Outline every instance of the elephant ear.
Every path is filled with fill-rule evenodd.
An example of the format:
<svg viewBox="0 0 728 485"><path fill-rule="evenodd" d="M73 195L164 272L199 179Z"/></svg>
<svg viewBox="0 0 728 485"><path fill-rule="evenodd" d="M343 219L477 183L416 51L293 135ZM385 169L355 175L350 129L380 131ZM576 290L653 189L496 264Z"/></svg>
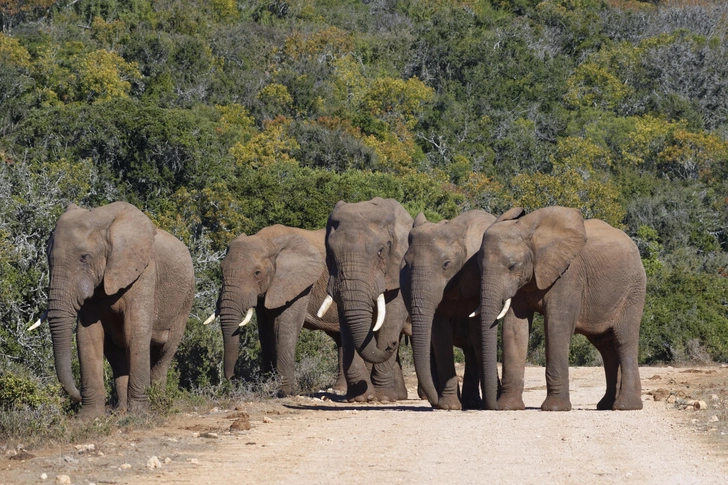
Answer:
<svg viewBox="0 0 728 485"><path fill-rule="evenodd" d="M466 227L464 233L463 241L466 251L466 261L476 254L480 250L482 243L483 235L488 227L493 224L496 219L493 215L481 210L471 210L458 217L467 216L464 220Z"/></svg>
<svg viewBox="0 0 728 485"><path fill-rule="evenodd" d="M495 222L500 222L508 220L515 220L520 218L525 215L525 209L518 207L513 207L507 211L497 218Z"/></svg>
<svg viewBox="0 0 728 485"><path fill-rule="evenodd" d="M118 211L108 227L107 236L109 248L104 276L104 289L107 295L112 295L132 284L140 275L149 264L153 256L153 248L156 229L150 219L138 209L130 204L122 203L115 203L104 207Z"/></svg>
<svg viewBox="0 0 728 485"><path fill-rule="evenodd" d="M409 246L409 233L413 226L413 219L403 206L393 199L387 199L384 201L390 205L389 216L385 222L388 226L392 240L392 246L390 250L385 277L385 286L386 290L391 290L400 288L400 272L404 265L404 256Z"/></svg>
<svg viewBox="0 0 728 485"><path fill-rule="evenodd" d="M294 299L318 280L325 268L325 260L320 250L309 240L298 234L289 234L276 237L272 239L275 267L274 274L265 296L265 307L271 309L283 306Z"/></svg>
<svg viewBox="0 0 728 485"><path fill-rule="evenodd" d="M582 250L587 240L583 218L579 210L562 207L548 207L536 211L524 217L520 222L533 224L532 243L534 272L538 289L545 289L552 285L568 267L576 255Z"/></svg>
<svg viewBox="0 0 728 485"><path fill-rule="evenodd" d="M420 212L421 213L418 213L414 221L413 227L418 227L428 222L428 221L424 213Z"/></svg>

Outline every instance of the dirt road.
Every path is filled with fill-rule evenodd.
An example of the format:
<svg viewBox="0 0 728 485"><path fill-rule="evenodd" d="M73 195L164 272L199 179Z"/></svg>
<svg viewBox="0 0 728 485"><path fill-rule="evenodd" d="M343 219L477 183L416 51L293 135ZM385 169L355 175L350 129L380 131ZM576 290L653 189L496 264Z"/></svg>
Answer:
<svg viewBox="0 0 728 485"><path fill-rule="evenodd" d="M677 405L654 401L649 393L659 388L696 389L704 377L717 389L728 380L728 367L689 371L670 368L642 368L645 409L637 412L597 412L594 407L603 394L604 381L602 368L571 368L571 413L545 413L537 410L545 396L543 368L527 368L525 400L526 412L455 412L433 411L422 401L412 400L390 405L358 406L319 398L301 397L282 401L243 404L253 426L249 431L227 432L231 422L243 413L225 410L203 415L177 416L167 428L112 438L85 456L67 456L68 448L4 471L0 461L0 481L38 483L43 472L51 483L57 475L67 474L74 483L111 483L272 484L281 483L314 484L432 483L444 481L459 483L579 484L590 483L667 483L728 484L728 436L710 425L712 416L724 420L725 387L706 411L680 410ZM156 456L160 467L148 469L149 457Z"/></svg>

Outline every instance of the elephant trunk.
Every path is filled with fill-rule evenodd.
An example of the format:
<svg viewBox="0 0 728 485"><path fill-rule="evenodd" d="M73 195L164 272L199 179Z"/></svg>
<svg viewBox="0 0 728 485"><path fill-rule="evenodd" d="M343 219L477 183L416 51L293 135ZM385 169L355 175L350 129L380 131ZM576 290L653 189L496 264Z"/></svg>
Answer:
<svg viewBox="0 0 728 485"><path fill-rule="evenodd" d="M503 306L503 291L500 285L490 282L484 278L481 292L481 303L482 357L482 373L484 394L483 399L486 410L497 410L498 375L497 370L497 333L498 329L497 318Z"/></svg>
<svg viewBox="0 0 728 485"><path fill-rule="evenodd" d="M437 405L439 400L438 393L433 380L431 365L431 344L432 328L435 311L440 299L433 295L413 291L411 309L412 331L412 346L415 368L420 386L433 406Z"/></svg>
<svg viewBox="0 0 728 485"><path fill-rule="evenodd" d="M247 324L252 316L252 311L255 305L251 303L246 305L245 299L237 297L224 289L219 304L219 309L220 323L223 336L224 350L224 371L226 379L230 379L234 376L235 368L239 352L240 336L240 328L243 323Z"/></svg>
<svg viewBox="0 0 728 485"><path fill-rule="evenodd" d="M380 363L389 359L396 350L397 342L387 343L387 347L384 351L379 348L377 339L372 329L374 300L368 292L352 289L340 292L342 319L342 323L348 326L351 332L355 347L363 359L371 363Z"/></svg>
<svg viewBox="0 0 728 485"><path fill-rule="evenodd" d="M58 278L53 278L49 293L48 312L48 318L52 339L55 365L58 378L63 388L73 401L81 402L81 396L73 377L71 367L71 349L73 337L73 330L80 307L75 296L68 295L66 291L60 289L63 285Z"/></svg>

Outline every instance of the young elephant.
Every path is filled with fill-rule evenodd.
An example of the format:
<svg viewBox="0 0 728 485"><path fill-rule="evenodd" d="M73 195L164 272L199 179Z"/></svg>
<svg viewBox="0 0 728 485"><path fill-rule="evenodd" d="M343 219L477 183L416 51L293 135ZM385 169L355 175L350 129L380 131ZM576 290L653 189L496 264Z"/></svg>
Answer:
<svg viewBox="0 0 728 485"><path fill-rule="evenodd" d="M484 231L497 219L492 215L480 210L471 210L449 221L442 221L436 224L428 222L422 212L417 216L409 236L409 247L404 257L405 266L401 274L402 292L412 320L412 342L414 362L421 388L434 408L443 409L479 408L481 404L479 392L479 355L480 343L479 320L468 317L480 304L480 271L477 259ZM463 349L465 356L465 373L462 392L462 404L454 363L453 344ZM431 347L434 353L435 370L431 368Z"/></svg>
<svg viewBox="0 0 728 485"><path fill-rule="evenodd" d="M148 400L145 390L153 383L165 384L168 368L184 332L194 293L194 272L189 251L179 240L159 229L139 210L126 202L117 202L87 211L71 204L59 219L49 240L48 255L50 274L49 298L47 315L51 331L57 375L65 391L75 400L83 403L79 416L89 418L103 414L105 403L103 360L104 354L112 367L120 410L145 408ZM76 387L71 370L71 347L73 327L78 317L77 340L82 383L81 392Z"/></svg>
<svg viewBox="0 0 728 485"><path fill-rule="evenodd" d="M597 405L597 409L634 410L642 408L640 379L638 365L638 337L646 290L646 278L637 247L625 233L597 219L584 221L578 210L561 207L547 207L528 214L521 208L510 209L485 231L479 257L482 274L481 319L483 346L483 375L485 379L485 404L488 409L525 409L522 397L528 337L534 311L545 316L547 396L541 410L570 411L568 364L570 340L575 332L584 335L601 352L606 376L606 393ZM496 362L496 322L504 313L503 330L503 364L502 393L496 404L497 377Z"/></svg>
<svg viewBox="0 0 728 485"><path fill-rule="evenodd" d="M295 366L295 349L301 328L324 331L334 339L339 349L339 378L334 388L345 390L345 383L341 369L341 342L335 310L321 319L315 315L326 295L328 276L325 261L325 230L310 231L278 225L262 228L254 236L240 235L229 244L227 253L222 263L223 283L216 312L220 317L224 343L224 367L226 378L232 378L239 351L239 327L248 323L256 309L264 372L276 370L281 378L280 396L295 394L297 387L294 376Z"/></svg>

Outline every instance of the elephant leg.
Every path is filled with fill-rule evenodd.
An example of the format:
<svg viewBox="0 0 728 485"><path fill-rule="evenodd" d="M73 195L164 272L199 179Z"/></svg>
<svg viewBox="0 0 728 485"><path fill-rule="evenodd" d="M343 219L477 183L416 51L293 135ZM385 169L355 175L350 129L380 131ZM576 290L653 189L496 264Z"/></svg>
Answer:
<svg viewBox="0 0 728 485"><path fill-rule="evenodd" d="M546 377L547 389L547 396L541 406L543 411L570 411L572 407L570 402L569 389L569 351L571 339L576 325L575 319L578 314L578 305L570 305L562 300L563 307L561 307L556 315L550 314L545 316Z"/></svg>
<svg viewBox="0 0 728 485"><path fill-rule="evenodd" d="M454 364L453 339L453 331L450 321L436 314L433 319L431 338L437 376L438 401L437 406L432 406L438 409L453 410L458 410L462 409L459 396L459 384Z"/></svg>
<svg viewBox="0 0 728 485"><path fill-rule="evenodd" d="M259 338L261 346L261 373L266 374L275 371L276 354L275 341L274 318L266 308L262 304L258 304L256 310Z"/></svg>
<svg viewBox="0 0 728 485"><path fill-rule="evenodd" d="M115 345L111 337L108 334L105 339L104 348L104 353L111 366L114 379L116 393L118 401L116 407L117 411L123 413L127 412L128 402L128 392L129 368L126 350Z"/></svg>
<svg viewBox="0 0 728 485"><path fill-rule="evenodd" d="M333 390L338 393L342 393L346 391L346 377L344 372L343 361L344 363L343 354L343 349L341 340L341 336L339 332L326 332L335 342L337 347L338 363L338 374L335 382L333 386Z"/></svg>
<svg viewBox="0 0 728 485"><path fill-rule="evenodd" d="M474 347L466 345L463 350L465 358L465 365L464 374L461 397L462 406L464 410L473 409L482 409L482 401L479 392L479 386L480 380L479 378L477 353Z"/></svg>
<svg viewBox="0 0 728 485"><path fill-rule="evenodd" d="M613 334L610 331L608 335L587 336L588 340L597 348L601 355L604 367L606 382L606 390L605 394L597 404L597 409L602 410L611 410L616 399L617 391L619 367L619 363L614 342Z"/></svg>
<svg viewBox="0 0 728 485"><path fill-rule="evenodd" d="M398 348L396 356L396 363L394 371L395 383L395 387L397 394L397 400L404 400L408 399L408 393L405 382Z"/></svg>
<svg viewBox="0 0 728 485"><path fill-rule="evenodd" d="M129 313L125 315L124 328L125 340L128 347L129 371L128 404L129 411L147 411L149 404L147 390L151 384L151 339L152 315L145 309L132 309Z"/></svg>
<svg viewBox="0 0 728 485"><path fill-rule="evenodd" d="M396 377L397 370L401 373L401 369L397 361L398 356L398 352L383 363L374 364L371 373L371 380L374 386L376 394L376 399L381 402L396 402L400 395L397 388Z"/></svg>
<svg viewBox="0 0 728 485"><path fill-rule="evenodd" d="M375 390L370 378L370 369L360 355L356 352L353 340L349 328L345 325L341 325L341 329L340 336L342 344L343 367L347 385L346 399L350 402L366 402L376 399L376 395Z"/></svg>
<svg viewBox="0 0 728 485"><path fill-rule="evenodd" d="M629 318L624 318L622 324L614 329L616 353L619 361L620 374L619 391L612 409L617 410L638 410L643 408L641 396L641 383L638 364L638 352L639 328L642 312L642 304L638 310L628 312Z"/></svg>
<svg viewBox="0 0 728 485"><path fill-rule="evenodd" d="M513 312L508 314L503 321L502 330L502 345L503 349L502 362L502 375L501 392L497 402L497 410L525 410L523 396L525 377L525 367L527 355L529 332L533 313L528 311L518 302L513 302Z"/></svg>
<svg viewBox="0 0 728 485"><path fill-rule="evenodd" d="M281 386L278 392L278 398L296 394L298 388L295 376L295 356L296 344L303 326L310 297L305 296L294 301L283 311L274 317L274 329L276 356L276 369L281 379Z"/></svg>
<svg viewBox="0 0 728 485"><path fill-rule="evenodd" d="M106 395L104 383L103 366L105 339L105 333L102 325L96 316L82 316L77 327L77 340L78 352L81 375L81 385L82 407L78 414L80 419L91 419L104 414Z"/></svg>
<svg viewBox="0 0 728 485"><path fill-rule="evenodd" d="M150 362L151 364L151 382L160 386L166 388L167 377L169 368L176 352L183 337L187 319L187 313L176 317L171 326L171 329L168 334L166 342L160 342L160 345L152 345Z"/></svg>

